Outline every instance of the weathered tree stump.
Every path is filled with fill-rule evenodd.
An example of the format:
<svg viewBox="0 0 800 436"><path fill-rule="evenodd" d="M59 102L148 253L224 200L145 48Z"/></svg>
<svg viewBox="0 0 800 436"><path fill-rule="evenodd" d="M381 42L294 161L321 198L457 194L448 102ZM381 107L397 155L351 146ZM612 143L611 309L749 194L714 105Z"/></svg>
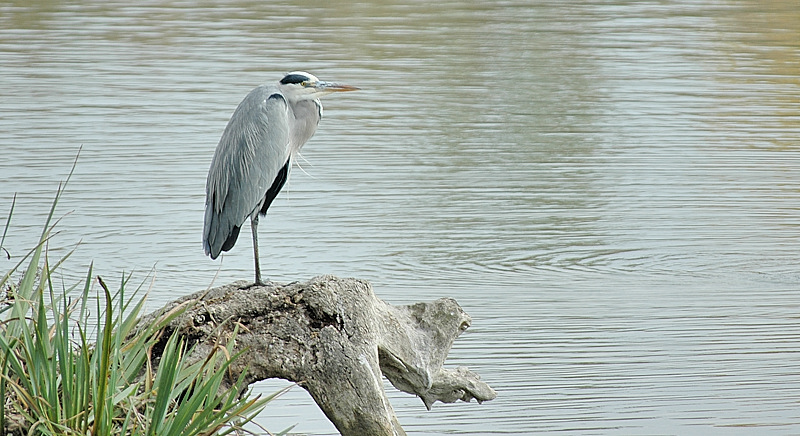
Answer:
<svg viewBox="0 0 800 436"><path fill-rule="evenodd" d="M226 342L237 325L239 330L235 338L236 350L246 350L231 368L229 381L234 381L247 367L246 382L250 383L271 378L280 378L298 383L305 388L342 435L404 435L383 388L381 373L399 390L419 396L429 410L435 401L450 402L476 400L480 402L495 398L496 393L474 373L465 368L446 369L442 366L454 341L470 324L471 319L453 299L443 298L430 303L419 303L407 306L392 306L377 298L367 281L321 276L304 283L253 285L245 282L238 282L183 297L168 304L162 309L142 318L140 325L151 323L160 315L182 304L188 304L188 309L166 327L168 335L174 330L195 347L194 352L198 359L204 358L219 341Z"/></svg>

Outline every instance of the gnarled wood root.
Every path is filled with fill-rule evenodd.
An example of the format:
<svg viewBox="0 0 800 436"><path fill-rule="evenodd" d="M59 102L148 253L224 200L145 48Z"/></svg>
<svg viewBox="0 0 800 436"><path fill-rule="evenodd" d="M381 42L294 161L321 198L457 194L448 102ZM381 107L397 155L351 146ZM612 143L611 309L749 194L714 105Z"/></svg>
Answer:
<svg viewBox="0 0 800 436"><path fill-rule="evenodd" d="M142 319L139 325L145 325L181 304L188 304L188 309L167 326L167 336L175 330L190 342L198 359L204 358L214 345L231 337L237 324L236 350L247 350L234 364L230 372L230 381L235 380L245 368L248 383L270 378L280 378L299 383L305 388L342 435L405 435L383 390L381 373L399 390L420 396L428 409L437 401L448 402L476 400L480 402L495 399L496 393L474 373L464 368L446 369L442 366L454 341L470 324L470 318L453 299L445 298L431 302L402 306L389 305L375 296L369 283L361 280L322 276L303 283L252 285L245 282L238 282L181 298Z"/></svg>

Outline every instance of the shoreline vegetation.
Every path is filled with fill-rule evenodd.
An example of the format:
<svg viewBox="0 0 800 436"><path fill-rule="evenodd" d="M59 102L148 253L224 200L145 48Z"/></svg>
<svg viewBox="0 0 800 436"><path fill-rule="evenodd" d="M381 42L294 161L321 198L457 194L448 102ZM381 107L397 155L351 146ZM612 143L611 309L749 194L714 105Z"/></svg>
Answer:
<svg viewBox="0 0 800 436"><path fill-rule="evenodd" d="M163 327L187 308L183 307L165 314L142 331L134 330L145 300L140 288L128 291L129 277L124 277L113 291L100 276L94 276L90 265L83 281L67 288L54 284L53 275L70 256L71 252L57 260L48 259L46 248L57 222L53 222L56 206L73 171L59 187L37 245L7 270L0 280L0 400L0 435L160 435L229 435L272 434L252 421L279 392L265 397L254 395L241 375L230 389L221 389L228 368L242 354L233 352L235 340L215 346L202 361L188 360L192 350L177 333L163 339ZM0 248L10 228L14 205L13 201L0 240ZM3 249L3 261L11 261L11 255ZM155 345L164 349L154 352Z"/></svg>

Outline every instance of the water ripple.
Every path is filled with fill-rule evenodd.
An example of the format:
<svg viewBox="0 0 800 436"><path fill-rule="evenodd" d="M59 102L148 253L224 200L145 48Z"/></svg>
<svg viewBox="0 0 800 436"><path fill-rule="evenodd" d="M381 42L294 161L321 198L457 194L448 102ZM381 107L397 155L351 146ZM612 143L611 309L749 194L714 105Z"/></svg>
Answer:
<svg viewBox="0 0 800 436"><path fill-rule="evenodd" d="M260 229L264 272L276 280L295 280L325 273L370 279L381 297L398 304L453 295L473 318L473 327L456 342L449 364L470 366L500 392L496 401L482 405L442 405L427 413L416 399L392 391L392 401L409 434L735 434L800 432L797 328L800 238L800 59L797 51L799 11L791 2L517 2L479 3L455 0L446 2L319 4L276 2L13 3L0 6L0 214L5 214L15 191L18 199L6 247L17 260L36 240L58 182L64 179L81 144L81 158L60 207L60 234L50 245L53 257L79 246L64 274L65 282L82 278L90 261L104 277L132 270L136 284L155 270L151 307L207 285L219 271L218 284L252 275L251 242L245 237L219 263L204 258L200 242L206 172L217 141L236 104L254 86L299 68L364 88L361 92L325 101L325 120ZM262 419L274 430L304 420L297 430L317 435L336 432L300 389Z"/></svg>

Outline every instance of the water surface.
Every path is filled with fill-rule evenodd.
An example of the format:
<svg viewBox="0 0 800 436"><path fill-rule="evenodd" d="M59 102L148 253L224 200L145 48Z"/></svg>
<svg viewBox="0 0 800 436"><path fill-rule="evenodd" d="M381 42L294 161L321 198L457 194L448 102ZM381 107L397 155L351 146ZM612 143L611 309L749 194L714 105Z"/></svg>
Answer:
<svg viewBox="0 0 800 436"><path fill-rule="evenodd" d="M262 267L271 280L291 281L326 273L370 279L379 297L398 304L451 296L473 317L473 326L456 343L447 364L470 366L499 392L490 403L440 405L428 413L419 400L388 389L400 420L410 434L800 434L800 179L800 11L792 1L626 2L374 2L337 6L305 2L118 2L114 1L61 4L44 1L8 2L0 6L0 210L4 217L16 192L17 203L6 248L17 260L35 242L58 182L65 178L80 146L82 155L59 208L60 232L51 244L52 256L79 246L64 273L66 283L82 276L91 261L97 273L111 279L132 271L134 283L152 284L150 308L204 287L252 277L252 245L246 236L219 262L204 257L201 242L205 176L217 141L235 106L251 88L297 68L364 89L325 100L325 118L260 229ZM296 389L265 411L259 422L275 431L295 423L300 434L336 434L302 389ZM259 392L273 392L281 383L258 385Z"/></svg>

